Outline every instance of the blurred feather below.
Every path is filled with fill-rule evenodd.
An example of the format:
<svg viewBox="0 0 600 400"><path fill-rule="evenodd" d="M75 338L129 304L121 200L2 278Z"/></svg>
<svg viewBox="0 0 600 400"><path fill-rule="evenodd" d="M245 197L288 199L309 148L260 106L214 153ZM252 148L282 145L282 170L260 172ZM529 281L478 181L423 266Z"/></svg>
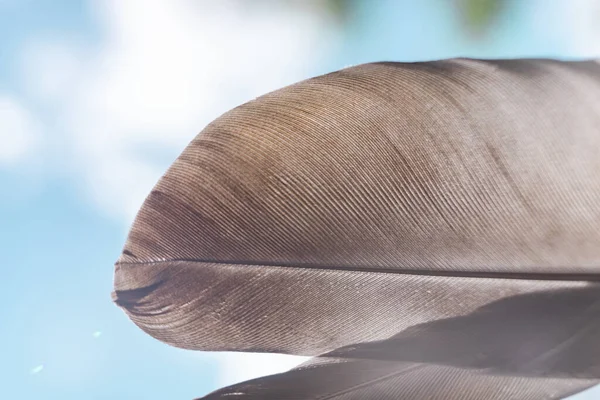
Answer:
<svg viewBox="0 0 600 400"><path fill-rule="evenodd" d="M596 384L600 375L600 353L597 342L600 332L600 286L592 284L588 287L563 290L551 290L538 293L511 297L489 304L467 315L416 325L387 340L343 347L289 372L249 381L219 390L204 399L357 399L462 399L466 400L489 399L550 399L561 398Z"/></svg>

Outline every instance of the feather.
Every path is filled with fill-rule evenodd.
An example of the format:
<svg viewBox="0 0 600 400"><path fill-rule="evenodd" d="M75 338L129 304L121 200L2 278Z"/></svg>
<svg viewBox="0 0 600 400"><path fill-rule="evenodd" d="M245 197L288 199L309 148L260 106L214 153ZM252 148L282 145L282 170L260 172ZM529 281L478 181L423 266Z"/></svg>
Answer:
<svg viewBox="0 0 600 400"><path fill-rule="evenodd" d="M222 389L206 398L327 399L559 399L598 383L600 376L600 354L594 338L599 334L600 275L600 64L589 61L455 59L420 63L375 63L352 67L285 87L231 110L212 122L191 142L150 193L137 216L116 267L113 299L143 331L170 345L193 350L275 352L319 357L292 371Z"/></svg>

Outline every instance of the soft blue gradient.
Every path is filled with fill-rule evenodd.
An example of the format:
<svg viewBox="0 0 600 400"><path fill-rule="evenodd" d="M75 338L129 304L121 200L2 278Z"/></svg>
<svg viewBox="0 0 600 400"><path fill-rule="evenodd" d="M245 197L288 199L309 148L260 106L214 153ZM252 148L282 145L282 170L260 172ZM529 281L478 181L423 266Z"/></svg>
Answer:
<svg viewBox="0 0 600 400"><path fill-rule="evenodd" d="M86 400L191 399L215 388L215 364L209 357L168 347L151 338L133 325L111 301L112 265L119 254L125 238L126 227L119 221L108 219L84 199L75 181L48 160L35 175L10 169L0 170L0 185L5 191L0 198L0 240L2 251L2 290L0 294L0 399ZM361 1L358 13L350 17L343 48L327 60L322 60L316 68L323 72L362 62L386 60L420 60L457 56L488 57L513 56L572 56L560 33L560 12L552 9L559 1L520 1L495 25L490 38L480 41L468 39L462 31L448 0L386 1ZM79 1L0 1L0 91L15 96L39 114L41 121L52 127L53 110L44 109L29 98L20 79L18 58L21 50L31 39L43 35L69 37L90 47L101 45L103 39L95 24L87 3ZM600 389L575 397L580 400L600 398ZM540 13L536 30L530 28L531 13ZM52 128L45 134L64 137ZM156 154L157 162L164 162L165 155ZM47 153L44 160L57 158ZM44 369L31 373L40 364Z"/></svg>

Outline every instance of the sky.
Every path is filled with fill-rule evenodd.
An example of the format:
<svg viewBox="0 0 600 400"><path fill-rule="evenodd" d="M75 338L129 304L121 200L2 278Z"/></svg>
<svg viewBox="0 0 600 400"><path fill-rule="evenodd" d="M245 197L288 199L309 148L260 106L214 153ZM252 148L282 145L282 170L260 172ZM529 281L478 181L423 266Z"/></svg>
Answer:
<svg viewBox="0 0 600 400"><path fill-rule="evenodd" d="M344 18L334 14L318 0L297 1L87 0L0 0L0 188L0 243L3 284L0 312L0 397L10 399L81 400L192 399L227 384L288 369L304 360L298 356L198 353L166 346L140 331L110 300L114 266L133 218L146 195L173 160L204 126L227 110L260 95L299 80L352 65L375 61L415 61L459 56L480 57L517 57L600 58L600 0L514 0L483 37L473 37L447 0L398 0L356 1ZM573 397L579 400L599 398L600 388Z"/></svg>

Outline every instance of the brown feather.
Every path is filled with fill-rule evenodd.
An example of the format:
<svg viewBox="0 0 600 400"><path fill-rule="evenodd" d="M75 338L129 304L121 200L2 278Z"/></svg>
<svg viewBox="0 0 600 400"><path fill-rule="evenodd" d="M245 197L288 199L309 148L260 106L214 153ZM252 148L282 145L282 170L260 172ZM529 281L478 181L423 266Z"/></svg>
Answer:
<svg viewBox="0 0 600 400"><path fill-rule="evenodd" d="M597 348L600 260L600 63L544 60L488 60L456 59L422 63L380 63L360 65L291 85L233 109L206 127L188 146L148 196L135 221L116 268L114 299L140 328L156 338L177 347L199 350L260 351L312 355L335 352L316 366L261 380L258 391L242 390L250 398L313 399L337 398L408 399L556 399L593 385L600 377L600 355ZM380 375L410 370L382 385L369 383ZM332 396L341 384L346 389L367 382L349 394Z"/></svg>

